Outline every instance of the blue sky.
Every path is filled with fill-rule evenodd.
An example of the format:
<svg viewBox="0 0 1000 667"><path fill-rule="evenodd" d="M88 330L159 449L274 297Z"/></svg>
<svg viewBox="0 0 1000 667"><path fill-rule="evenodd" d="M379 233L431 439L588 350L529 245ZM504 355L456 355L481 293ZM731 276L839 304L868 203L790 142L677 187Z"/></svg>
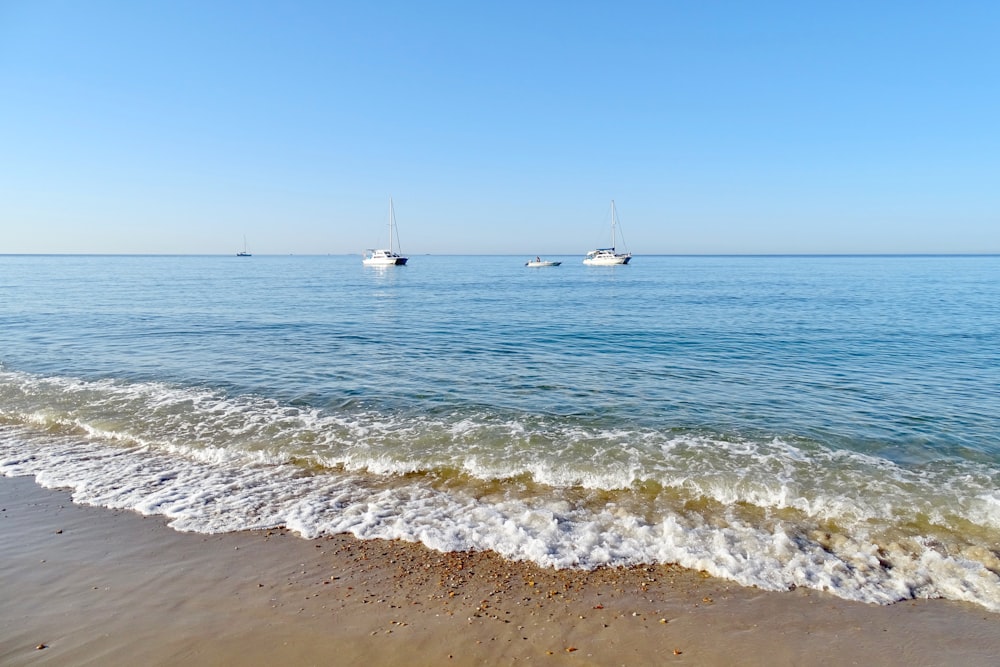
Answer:
<svg viewBox="0 0 1000 667"><path fill-rule="evenodd" d="M0 0L0 253L233 253L246 239L255 254L351 254L386 241L387 198L393 195L402 248L407 253L581 254L607 241L609 201L615 198L628 248L634 253L773 253L1000 252L1000 2L496 2L183 2Z"/></svg>

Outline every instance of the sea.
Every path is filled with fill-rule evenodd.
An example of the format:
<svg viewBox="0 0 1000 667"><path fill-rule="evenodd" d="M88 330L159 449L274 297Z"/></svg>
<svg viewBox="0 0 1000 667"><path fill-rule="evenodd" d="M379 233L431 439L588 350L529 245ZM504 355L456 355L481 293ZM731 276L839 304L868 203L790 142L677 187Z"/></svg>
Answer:
<svg viewBox="0 0 1000 667"><path fill-rule="evenodd" d="M778 591L804 587L879 605L916 598L947 598L1000 613L1000 256L636 256L628 266L588 267L579 256L556 257L559 267L527 268L519 256L412 256L407 267L363 268L359 256L0 256L0 473L71 491L74 502L165 517L175 530L213 533L286 527L304 539L338 533L419 542L436 551L492 550L507 559L556 568L597 568L674 562L745 586Z"/></svg>

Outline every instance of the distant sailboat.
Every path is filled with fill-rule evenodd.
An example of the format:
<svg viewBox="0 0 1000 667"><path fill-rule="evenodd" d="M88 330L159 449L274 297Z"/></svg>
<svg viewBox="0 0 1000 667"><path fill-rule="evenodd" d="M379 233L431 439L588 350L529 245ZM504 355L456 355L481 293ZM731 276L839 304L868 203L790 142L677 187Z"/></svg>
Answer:
<svg viewBox="0 0 1000 667"><path fill-rule="evenodd" d="M244 234L243 239L243 249L236 252L236 256L241 257L249 257L253 255L247 250L246 238Z"/></svg>
<svg viewBox="0 0 1000 667"><path fill-rule="evenodd" d="M628 264L632 256L630 252L620 253L616 253L616 241L617 237L620 233L617 229L618 224L615 204L614 200L611 200L611 246L608 248L601 248L593 250L587 253L586 257L583 261L583 264L604 266L611 265L623 265ZM622 236L622 242L624 246L624 239Z"/></svg>
<svg viewBox="0 0 1000 667"><path fill-rule="evenodd" d="M370 249L366 250L363 256L363 265L368 266L401 266L406 264L408 258L401 255L393 249L393 241L395 237L397 248L399 244L396 229L392 199L390 196L389 203L389 245L388 249Z"/></svg>

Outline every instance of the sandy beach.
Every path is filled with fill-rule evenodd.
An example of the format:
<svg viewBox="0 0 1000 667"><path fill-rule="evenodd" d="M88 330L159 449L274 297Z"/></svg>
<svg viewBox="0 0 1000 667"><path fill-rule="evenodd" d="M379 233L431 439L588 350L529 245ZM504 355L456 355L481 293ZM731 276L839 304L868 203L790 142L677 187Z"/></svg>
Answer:
<svg viewBox="0 0 1000 667"><path fill-rule="evenodd" d="M42 489L30 478L0 478L0 597L0 663L7 665L331 665L335 664L750 665L994 665L1000 652L1000 617L972 605L936 600L909 601L885 607L849 602L813 591L768 592L745 588L692 571L666 566L584 572L543 570L527 564L507 562L489 553L438 553L408 542L359 541L347 535L307 541L282 530L216 535L177 533L160 517L74 505L66 492Z"/></svg>

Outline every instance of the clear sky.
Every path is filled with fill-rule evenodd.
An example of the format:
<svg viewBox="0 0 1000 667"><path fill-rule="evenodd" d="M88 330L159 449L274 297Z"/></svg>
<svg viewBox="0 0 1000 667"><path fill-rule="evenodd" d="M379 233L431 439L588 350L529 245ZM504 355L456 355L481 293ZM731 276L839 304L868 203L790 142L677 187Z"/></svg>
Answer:
<svg viewBox="0 0 1000 667"><path fill-rule="evenodd" d="M408 253L581 254L607 242L609 201L615 199L628 249L635 253L783 253L1000 252L1000 2L617 1L379 2L0 0L0 253L232 253L246 241L254 254L342 254L385 243L388 197L393 195L402 249Z"/></svg>

